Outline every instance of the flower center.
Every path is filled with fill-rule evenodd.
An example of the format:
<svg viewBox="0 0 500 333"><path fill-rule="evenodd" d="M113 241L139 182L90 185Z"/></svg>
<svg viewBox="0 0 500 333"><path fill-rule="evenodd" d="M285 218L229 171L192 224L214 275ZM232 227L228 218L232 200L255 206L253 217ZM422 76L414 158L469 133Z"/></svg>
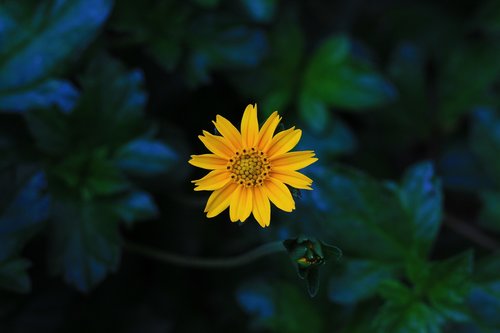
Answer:
<svg viewBox="0 0 500 333"><path fill-rule="evenodd" d="M235 155L230 159L226 169L231 171L231 178L234 182L247 187L259 186L263 185L264 181L268 176L271 169L270 163L265 153L256 149L253 147L250 149L244 149L236 151Z"/></svg>

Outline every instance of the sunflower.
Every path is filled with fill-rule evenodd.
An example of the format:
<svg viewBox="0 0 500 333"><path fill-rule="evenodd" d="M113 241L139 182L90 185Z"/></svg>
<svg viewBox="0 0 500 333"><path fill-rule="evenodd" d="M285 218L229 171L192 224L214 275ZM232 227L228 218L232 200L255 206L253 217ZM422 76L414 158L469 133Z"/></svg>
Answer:
<svg viewBox="0 0 500 333"><path fill-rule="evenodd" d="M314 151L300 151L290 152L299 142L302 132L294 127L274 134L281 119L277 112L272 113L260 129L257 116L257 106L248 105L244 112L241 123L241 132L236 128L224 117L217 115L214 124L217 130L222 135L214 135L206 131L198 137L212 154L192 155L189 163L200 168L211 170L205 177L192 181L195 185L195 191L213 191L208 200L205 209L208 218L214 217L229 207L229 214L232 222L239 221L243 222L252 214L262 227L270 226L270 201L281 210L289 212L295 209L295 202L287 185L299 189L311 190L312 179L296 171L317 161Z"/></svg>

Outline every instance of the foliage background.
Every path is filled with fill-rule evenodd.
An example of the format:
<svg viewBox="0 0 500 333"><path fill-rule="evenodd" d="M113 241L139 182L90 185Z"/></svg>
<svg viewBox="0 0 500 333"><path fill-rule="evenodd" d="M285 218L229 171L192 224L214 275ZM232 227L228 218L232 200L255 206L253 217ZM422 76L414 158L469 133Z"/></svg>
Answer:
<svg viewBox="0 0 500 333"><path fill-rule="evenodd" d="M0 332L6 332L377 332L500 332L500 259L498 238L500 230L500 56L500 5L496 0L469 2L446 1L206 0L50 0L5 0L0 3ZM300 194L294 214L273 211L271 227L263 230L251 220L242 225L228 223L226 214L208 221L202 212L207 193L193 193L190 181L202 174L187 164L190 155L205 151L197 136L219 113L238 123L245 105L257 102L261 121L275 109L284 115L285 126L297 125L305 131L300 148L314 149L321 160L308 169L315 191ZM201 270L163 264L123 250L125 240L183 254L207 257L222 257L242 253L265 242L296 237L303 234L340 247L345 254L340 262L331 261L322 267L319 293L312 299L290 260L283 253L266 257L246 266L224 270Z"/></svg>

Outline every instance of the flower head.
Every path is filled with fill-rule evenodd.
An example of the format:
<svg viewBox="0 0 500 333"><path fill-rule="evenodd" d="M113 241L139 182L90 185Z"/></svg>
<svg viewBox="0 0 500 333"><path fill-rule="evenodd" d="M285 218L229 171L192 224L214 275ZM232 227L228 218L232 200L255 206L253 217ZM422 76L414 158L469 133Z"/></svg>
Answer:
<svg viewBox="0 0 500 333"><path fill-rule="evenodd" d="M274 134L281 119L277 112L272 113L259 130L256 105L248 105L243 114L240 131L236 128L224 117L217 115L214 124L217 130L222 135L214 135L206 131L199 138L212 154L192 155L189 163L200 168L211 170L204 178L192 181L195 185L195 191L213 191L208 200L205 209L207 217L211 218L219 214L229 207L230 219L234 222L239 221L243 222L252 214L262 227L270 226L270 201L280 209L289 213L295 209L295 203L290 191L286 184L294 188L311 190L312 179L296 171L317 161L314 151L303 151L289 152L298 144L302 132L294 127Z"/></svg>

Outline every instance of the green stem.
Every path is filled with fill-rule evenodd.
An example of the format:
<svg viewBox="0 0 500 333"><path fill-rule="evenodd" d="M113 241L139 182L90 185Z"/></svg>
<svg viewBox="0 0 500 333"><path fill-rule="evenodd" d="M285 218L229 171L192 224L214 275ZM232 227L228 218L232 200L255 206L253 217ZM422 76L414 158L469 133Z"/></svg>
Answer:
<svg viewBox="0 0 500 333"><path fill-rule="evenodd" d="M188 267L203 268L230 268L244 265L270 254L281 252L285 252L286 250L281 241L276 241L261 245L254 249L240 255L223 258L206 258L185 256L174 253L161 251L147 247L142 245L129 242L125 243L125 249L165 263Z"/></svg>

